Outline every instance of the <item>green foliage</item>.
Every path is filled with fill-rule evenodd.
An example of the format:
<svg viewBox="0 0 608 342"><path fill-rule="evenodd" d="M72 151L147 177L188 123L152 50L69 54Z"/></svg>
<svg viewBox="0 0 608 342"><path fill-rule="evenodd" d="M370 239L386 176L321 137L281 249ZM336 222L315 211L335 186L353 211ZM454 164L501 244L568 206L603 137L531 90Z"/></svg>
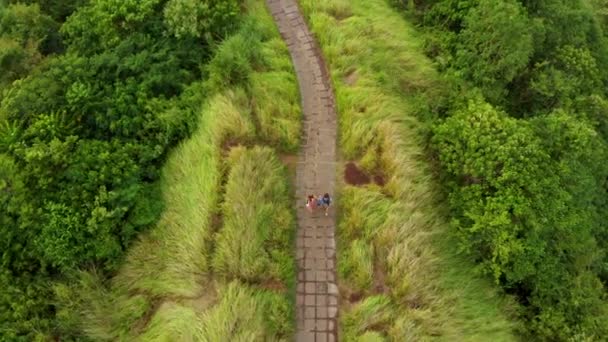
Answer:
<svg viewBox="0 0 608 342"><path fill-rule="evenodd" d="M23 46L29 45L38 50L44 53L55 52L58 44L58 26L52 18L42 13L38 5L26 5L18 3L4 8L0 8L0 35L14 39Z"/></svg>
<svg viewBox="0 0 608 342"><path fill-rule="evenodd" d="M457 219L454 223L466 238L471 240L464 247L469 252L474 254L478 260L484 260L496 279L500 278L503 269L514 263L513 258L521 263L533 263L539 261L530 258L536 249L529 250L517 238L523 234L533 233L535 226L534 222L527 227L521 221L528 217L543 197L528 198L527 194L538 194L553 183L547 176L549 157L540 147L540 143L529 127L518 125L517 121L506 116L485 103L471 102L466 111L458 112L435 130L436 149L440 152L442 164L450 174L454 175L458 183L452 185L450 197L452 207L458 208ZM534 266L520 267L522 272L534 272ZM515 281L525 278L528 273L513 275ZM551 207L556 203L543 203Z"/></svg>
<svg viewBox="0 0 608 342"><path fill-rule="evenodd" d="M505 93L505 87L521 70L527 66L528 60L533 51L533 42L530 30L530 23L526 16L524 11L517 1L501 1L497 3L492 0L483 0L470 10L464 19L464 27L459 36L455 64L456 68L462 71L464 77L474 82L484 90L484 94L492 100L499 101Z"/></svg>
<svg viewBox="0 0 608 342"><path fill-rule="evenodd" d="M61 27L61 31L70 50L81 54L100 52L115 47L123 40L134 32L138 32L153 34L158 36L162 35L162 27L160 22L162 13L158 8L161 4L161 0L145 0L141 1L133 0L122 1L118 0L99 0L90 2L71 15Z"/></svg>
<svg viewBox="0 0 608 342"><path fill-rule="evenodd" d="M581 94L591 94L598 93L602 85L601 74L596 61L588 49L580 48L576 48L570 45L567 45L557 49L556 54L552 62L547 61L537 64L533 70L534 76L530 83L530 89L533 93L535 98L540 100L544 103L549 103L556 107L559 106L569 105L575 98Z"/></svg>
<svg viewBox="0 0 608 342"><path fill-rule="evenodd" d="M226 1L214 0L199 1L191 0L170 0L165 4L164 13L164 20L170 32L178 38L183 36L204 37L209 42L221 40L233 28L237 26L239 18L239 1L235 0Z"/></svg>
<svg viewBox="0 0 608 342"><path fill-rule="evenodd" d="M33 5L33 4L38 5L43 12L51 17L58 22L62 22L79 7L85 4L90 0L3 0L9 3L23 3Z"/></svg>
<svg viewBox="0 0 608 342"><path fill-rule="evenodd" d="M476 258L506 288L526 296L528 301L529 329L541 338L565 340L580 332L588 336L602 336L607 318L601 283L594 271L602 261L595 238L602 230L600 222L604 194L602 188L608 169L591 161L606 155L606 146L588 124L576 121L564 113L557 113L528 122L510 118L484 103L470 103L467 110L458 112L436 128L434 140L443 165L450 176L450 203L454 213L454 225L461 235L462 247Z"/></svg>
<svg viewBox="0 0 608 342"><path fill-rule="evenodd" d="M429 33L427 51L441 69L452 71L454 90L469 89L467 97L444 96L445 111L433 117L449 117L436 123L433 133L434 148L440 159L442 177L448 187L453 225L461 240L461 247L509 293L515 294L522 304L521 316L525 338L543 340L598 340L606 335L606 250L605 237L607 168L603 162L608 151L606 143L606 70L608 41L605 35L605 1L552 0L491 3L438 0L414 7Z"/></svg>
<svg viewBox="0 0 608 342"><path fill-rule="evenodd" d="M0 295L0 335L3 340L18 341L44 341L45 337L45 331L48 331L52 324L52 322L48 315L48 311L52 309L45 298L51 295L48 285L48 279L44 277L26 273L22 274L18 277L13 276L8 272L3 269L0 273L0 281L3 286L3 290Z"/></svg>
<svg viewBox="0 0 608 342"><path fill-rule="evenodd" d="M49 17L41 13L37 5L12 4L6 7L0 7L0 90L12 82L27 75L42 59L42 55L55 51L59 48L58 25Z"/></svg>

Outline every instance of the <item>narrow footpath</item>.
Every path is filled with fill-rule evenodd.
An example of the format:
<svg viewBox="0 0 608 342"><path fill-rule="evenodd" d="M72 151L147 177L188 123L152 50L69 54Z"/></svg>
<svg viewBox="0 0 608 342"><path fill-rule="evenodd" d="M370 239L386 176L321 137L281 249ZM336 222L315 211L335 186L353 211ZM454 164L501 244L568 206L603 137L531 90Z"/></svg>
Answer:
<svg viewBox="0 0 608 342"><path fill-rule="evenodd" d="M305 199L308 194L321 195L327 192L334 198L336 166L336 141L337 123L333 93L323 58L300 12L296 0L267 0L268 6L289 49L298 79L304 116L303 121L303 140L296 170L296 198L298 225L297 244L297 256L298 270L296 308L297 326L296 341L337 342L338 291L335 268L336 263L335 222L334 209L330 209L329 216L325 216L322 208L311 214L305 209Z"/></svg>

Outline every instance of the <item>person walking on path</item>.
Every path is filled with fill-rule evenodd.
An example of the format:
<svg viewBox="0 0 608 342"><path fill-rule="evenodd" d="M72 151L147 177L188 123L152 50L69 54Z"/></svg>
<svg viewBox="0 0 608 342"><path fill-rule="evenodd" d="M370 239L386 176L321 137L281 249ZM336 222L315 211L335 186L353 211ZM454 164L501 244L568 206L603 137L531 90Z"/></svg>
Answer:
<svg viewBox="0 0 608 342"><path fill-rule="evenodd" d="M317 200L314 195L308 195L306 205L306 207L311 214L317 206L318 203Z"/></svg>
<svg viewBox="0 0 608 342"><path fill-rule="evenodd" d="M325 210L325 216L328 216L329 207L331 203L331 198L329 194L327 193L326 193L319 199L319 203Z"/></svg>

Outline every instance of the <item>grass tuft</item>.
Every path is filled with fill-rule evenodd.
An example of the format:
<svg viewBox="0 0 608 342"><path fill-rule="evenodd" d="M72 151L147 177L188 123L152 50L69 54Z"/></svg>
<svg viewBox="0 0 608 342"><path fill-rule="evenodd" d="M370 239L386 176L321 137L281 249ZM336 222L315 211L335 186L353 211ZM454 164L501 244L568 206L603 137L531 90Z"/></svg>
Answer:
<svg viewBox="0 0 608 342"><path fill-rule="evenodd" d="M252 283L276 280L287 283L296 276L291 259L290 248L292 237L295 230L295 221L288 205L290 201L286 181L286 170L272 149L261 147L250 149L239 147L231 150L228 161L230 169L226 186L223 207L224 225L216 236L216 246L213 263L215 273L228 279L239 279Z"/></svg>

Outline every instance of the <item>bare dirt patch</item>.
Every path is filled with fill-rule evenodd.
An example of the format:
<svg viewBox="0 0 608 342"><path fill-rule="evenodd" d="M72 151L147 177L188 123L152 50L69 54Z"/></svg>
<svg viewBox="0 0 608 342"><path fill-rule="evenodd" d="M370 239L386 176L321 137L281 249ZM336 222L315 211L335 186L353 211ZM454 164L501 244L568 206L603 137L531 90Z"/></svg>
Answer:
<svg viewBox="0 0 608 342"><path fill-rule="evenodd" d="M237 146L240 145L238 139L227 139L222 142L221 149L224 155L227 155L228 153L232 148Z"/></svg>
<svg viewBox="0 0 608 342"><path fill-rule="evenodd" d="M344 178L347 184L357 186L362 186L368 184L372 182L380 186L384 186L386 183L386 179L384 175L379 171L374 172L370 175L357 166L353 161L346 163L344 170Z"/></svg>
<svg viewBox="0 0 608 342"><path fill-rule="evenodd" d="M344 178L346 182L351 185L364 185L370 183L370 177L364 173L361 169L358 168L356 164L352 162L348 162L345 167L344 174Z"/></svg>
<svg viewBox="0 0 608 342"><path fill-rule="evenodd" d="M337 285L339 286L340 300L340 310L348 311L355 305L366 297L364 292L355 290L343 282L341 282Z"/></svg>
<svg viewBox="0 0 608 342"><path fill-rule="evenodd" d="M264 289L278 292L282 292L286 291L286 286L280 281L276 279L271 279L261 283L260 286Z"/></svg>
<svg viewBox="0 0 608 342"><path fill-rule="evenodd" d="M374 178L374 182L380 186L384 186L386 183L385 177L382 175L375 175Z"/></svg>

